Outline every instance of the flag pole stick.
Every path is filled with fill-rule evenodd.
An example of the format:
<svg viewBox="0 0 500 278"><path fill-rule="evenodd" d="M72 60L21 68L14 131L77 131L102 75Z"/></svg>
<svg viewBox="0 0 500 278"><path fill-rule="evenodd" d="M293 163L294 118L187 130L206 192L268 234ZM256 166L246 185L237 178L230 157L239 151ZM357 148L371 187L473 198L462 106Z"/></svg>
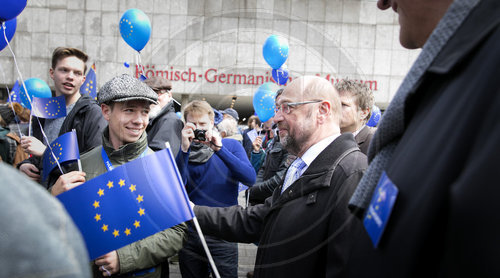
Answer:
<svg viewBox="0 0 500 278"><path fill-rule="evenodd" d="M78 169L81 173L82 171L82 167L80 157L78 156L77 162L78 166ZM72 131L76 133L76 129L72 129Z"/></svg>
<svg viewBox="0 0 500 278"><path fill-rule="evenodd" d="M192 219L196 229L199 237L202 243L203 247L211 266L213 271L216 278L220 278L220 275L206 243L205 239L200 227L197 219L193 211L193 217ZM167 149L168 149L168 153L172 160L173 161L175 162L175 160L171 151L170 152L171 148L169 143L168 141L164 143ZM180 176L178 171L175 171L178 179L182 187L182 184L183 186L182 179ZM186 195L186 202L188 206L191 206L189 201Z"/></svg>
<svg viewBox="0 0 500 278"><path fill-rule="evenodd" d="M214 261L209 250L207 245L203 234L200 227L197 219L196 216L192 218L192 220L198 233L200 239L202 243L204 249L208 258L213 271L216 278L220 278L220 275L217 269Z"/></svg>

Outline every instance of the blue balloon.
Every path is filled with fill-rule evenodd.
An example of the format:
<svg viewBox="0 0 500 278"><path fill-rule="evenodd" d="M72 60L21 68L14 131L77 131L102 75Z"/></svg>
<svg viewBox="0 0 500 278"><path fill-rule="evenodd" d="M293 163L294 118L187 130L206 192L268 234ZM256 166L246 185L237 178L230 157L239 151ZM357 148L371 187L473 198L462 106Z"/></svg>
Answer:
<svg viewBox="0 0 500 278"><path fill-rule="evenodd" d="M376 127L381 117L381 111L375 104L372 109L372 113L370 118L367 123L368 126L372 127Z"/></svg>
<svg viewBox="0 0 500 278"><path fill-rule="evenodd" d="M17 24L17 19L15 18L5 22L5 34L7 38L8 41L10 42L13 37L16 30ZM0 51L4 49L7 45L7 41L5 41L4 34L4 26L3 23L0 27Z"/></svg>
<svg viewBox="0 0 500 278"><path fill-rule="evenodd" d="M28 0L0 0L0 22L2 22L10 20L17 17L24 9L26 7L27 1Z"/></svg>
<svg viewBox="0 0 500 278"><path fill-rule="evenodd" d="M282 67L278 69L272 69L272 76L275 81L280 85L284 85L286 84L288 80L289 74L288 70L285 68Z"/></svg>
<svg viewBox="0 0 500 278"><path fill-rule="evenodd" d="M260 86L254 96L253 101L253 106L255 111L261 122L266 122L274 116L276 91L279 89L275 84L271 82L267 82Z"/></svg>
<svg viewBox="0 0 500 278"><path fill-rule="evenodd" d="M125 42L129 45L134 49L139 52L145 47L150 38L151 32L151 24L149 19L145 13L138 9L128 9L122 16L119 23L120 33Z"/></svg>
<svg viewBox="0 0 500 278"><path fill-rule="evenodd" d="M281 67L288 57L289 48L287 40L281 37L274 35L270 35L266 40L263 46L263 54L264 58L269 65L274 69L278 69Z"/></svg>
<svg viewBox="0 0 500 278"><path fill-rule="evenodd" d="M24 81L29 96L32 101L33 97L37 97L41 98L52 97L52 93L49 87L46 82L38 78L31 78ZM21 85L20 96L22 106L31 110L31 105L25 91L24 86Z"/></svg>
<svg viewBox="0 0 500 278"><path fill-rule="evenodd" d="M182 114L183 113L179 112L174 113L180 118L178 119L182 119Z"/></svg>
<svg viewBox="0 0 500 278"><path fill-rule="evenodd" d="M128 62L124 62L124 66L127 68L129 68L129 66L130 66Z"/></svg>

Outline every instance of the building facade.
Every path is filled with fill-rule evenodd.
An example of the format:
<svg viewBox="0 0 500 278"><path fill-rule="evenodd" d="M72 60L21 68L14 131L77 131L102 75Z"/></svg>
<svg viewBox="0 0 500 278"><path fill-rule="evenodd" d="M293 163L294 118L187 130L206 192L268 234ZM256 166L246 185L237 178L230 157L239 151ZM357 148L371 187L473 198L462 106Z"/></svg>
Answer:
<svg viewBox="0 0 500 278"><path fill-rule="evenodd" d="M258 0L253 1L215 0L42 0L31 0L18 18L17 30L11 42L20 70L25 78L37 77L47 81L50 86L54 86L49 76L50 58L54 47L67 46L80 48L89 55L89 65L95 63L99 87L112 77L123 73L138 74L138 64L143 64L145 76L159 75L172 80L174 97L183 104L192 99L207 99L215 108L223 109L233 105L245 117L253 113L252 100L254 93L261 84L271 80L271 69L263 58L262 47L267 37L273 34L286 38L289 43L289 57L285 64L292 79L304 75L318 75L334 83L343 78L355 79L368 84L374 92L376 104L383 109L387 106L420 51L403 49L399 43L399 27L395 13L379 11L374 0ZM119 32L119 20L123 13L130 8L140 9L148 15L152 26L151 39L138 57L138 53L125 43ZM0 51L0 65L4 75L0 74L0 83L11 87L18 78L12 56L8 49Z"/></svg>

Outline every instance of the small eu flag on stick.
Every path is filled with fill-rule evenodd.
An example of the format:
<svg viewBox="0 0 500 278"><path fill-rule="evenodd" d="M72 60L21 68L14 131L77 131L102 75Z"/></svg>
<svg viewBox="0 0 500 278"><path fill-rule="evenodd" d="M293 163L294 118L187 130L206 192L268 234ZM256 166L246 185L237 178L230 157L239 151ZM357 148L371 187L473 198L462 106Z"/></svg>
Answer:
<svg viewBox="0 0 500 278"><path fill-rule="evenodd" d="M97 85L95 68L95 64L93 64L86 76L86 77L85 81L80 88L80 92L82 95L87 94L93 99L97 100Z"/></svg>
<svg viewBox="0 0 500 278"><path fill-rule="evenodd" d="M46 149L43 155L43 163L42 180L45 180L53 169L60 164L67 161L74 161L80 159L79 152L78 143L75 130L64 134L59 137L50 144Z"/></svg>
<svg viewBox="0 0 500 278"><path fill-rule="evenodd" d="M32 115L37 117L49 119L53 119L62 117L66 116L66 106L65 97L63 96L45 98L33 97L32 104Z"/></svg>

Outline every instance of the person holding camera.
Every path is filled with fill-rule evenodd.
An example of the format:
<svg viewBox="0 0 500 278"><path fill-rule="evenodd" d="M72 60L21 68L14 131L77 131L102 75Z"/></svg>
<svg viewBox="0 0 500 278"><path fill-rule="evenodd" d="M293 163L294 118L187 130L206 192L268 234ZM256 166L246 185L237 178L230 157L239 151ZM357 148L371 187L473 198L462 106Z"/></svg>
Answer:
<svg viewBox="0 0 500 278"><path fill-rule="evenodd" d="M176 158L177 164L190 199L194 204L215 207L226 207L237 205L238 188L240 182L250 186L255 183L256 174L246 155L244 148L237 140L226 138L222 139L219 133L214 127L214 113L212 107L205 101L195 100L186 105L184 112L185 125L182 131L181 149ZM188 240L179 254L180 269L183 277L208 277L209 270L209 264L199 238L193 226L190 226L188 232ZM221 277L237 277L238 257L237 244L207 236L206 240Z"/></svg>

